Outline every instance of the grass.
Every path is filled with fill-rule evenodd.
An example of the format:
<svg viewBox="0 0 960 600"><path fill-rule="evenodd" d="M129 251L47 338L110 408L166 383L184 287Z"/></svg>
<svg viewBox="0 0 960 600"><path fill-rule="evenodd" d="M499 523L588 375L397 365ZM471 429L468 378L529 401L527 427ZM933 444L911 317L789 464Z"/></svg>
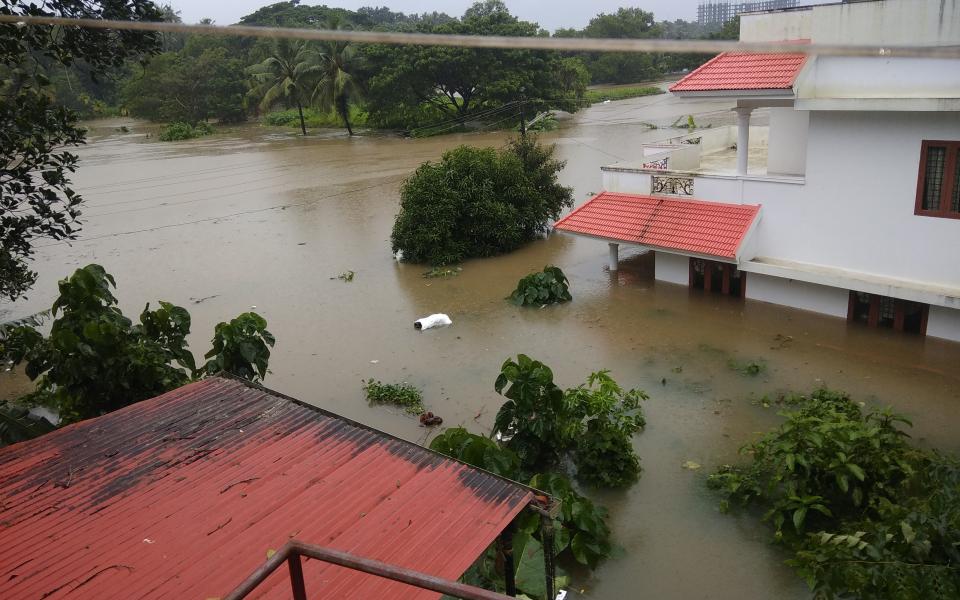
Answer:
<svg viewBox="0 0 960 600"><path fill-rule="evenodd" d="M341 118L335 111L321 112L311 108L304 108L304 121L308 128L346 128ZM281 111L273 111L264 116L263 122L267 125L300 128L299 115L297 109L288 109ZM367 127L368 116L366 112L355 106L350 107L350 121L352 127Z"/></svg>
<svg viewBox="0 0 960 600"><path fill-rule="evenodd" d="M584 95L585 103L594 104L609 100L620 100L651 95L655 95L664 93L664 91L658 87L650 86L627 86L627 87L588 89Z"/></svg>
<svg viewBox="0 0 960 600"><path fill-rule="evenodd" d="M386 384L373 379L364 382L363 388L366 393L368 401L373 404L387 404L403 408L408 413L414 415L422 415L425 411L420 390L414 386L405 382L398 384Z"/></svg>
<svg viewBox="0 0 960 600"><path fill-rule="evenodd" d="M183 122L175 122L170 124L160 133L159 138L162 141L177 141L191 139L208 135L213 134L213 127L208 123L202 121L194 125Z"/></svg>

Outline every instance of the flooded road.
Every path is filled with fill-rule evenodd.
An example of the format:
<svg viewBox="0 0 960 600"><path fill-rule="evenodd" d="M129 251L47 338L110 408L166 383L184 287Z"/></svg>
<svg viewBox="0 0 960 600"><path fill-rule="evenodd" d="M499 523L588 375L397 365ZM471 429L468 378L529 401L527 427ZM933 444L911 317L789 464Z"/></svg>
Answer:
<svg viewBox="0 0 960 600"><path fill-rule="evenodd" d="M808 390L823 384L849 391L871 404L892 405L915 420L914 438L949 451L960 451L956 428L960 421L960 345L847 326L844 321L761 303L699 293L653 280L648 259L621 248L622 270L612 275L605 270L606 245L592 240L553 235L505 257L467 262L458 278L424 279L424 266L395 263L388 242L401 180L420 164L461 143L500 146L505 134L474 134L415 140L373 136L349 139L335 132L307 137L252 126L189 142L161 143L144 137L145 124L126 121L131 133L118 133L120 121L94 123L74 181L87 200L82 240L68 244L42 244L35 267L41 276L28 300L1 307L11 319L50 307L58 279L91 261L101 264L116 277L123 310L135 319L146 302L165 299L188 308L193 316L192 348L198 356L207 351L214 324L256 306L278 340L266 386L414 441L425 442L426 431L401 413L365 405L361 380L407 381L423 388L427 407L444 418L444 424L486 433L502 400L492 389L502 361L523 352L549 364L562 388L582 383L591 371L607 368L621 384L647 390L647 429L635 439L645 472L640 482L625 492L591 494L611 509L615 539L627 552L575 585L593 598L808 598L805 587L782 562L787 557L766 543L767 532L751 519L720 515L703 479L716 465L737 460L736 448L776 421L775 409L762 407L761 397L787 389ZM640 157L642 143L676 135L674 130L648 130L643 121L666 127L681 115L694 114L698 123L732 123L728 103L684 101L664 95L594 106L543 137L557 144L559 157L568 161L561 181L573 187L578 204L600 189L600 165ZM504 301L520 277L547 264L562 266L572 282L573 303L544 310L521 310ZM454 321L453 328L417 333L414 318L445 311ZM764 361L767 370L754 378L738 373L730 361ZM685 460L703 464L700 472L682 469ZM350 283L335 278L347 270L357 273Z"/></svg>

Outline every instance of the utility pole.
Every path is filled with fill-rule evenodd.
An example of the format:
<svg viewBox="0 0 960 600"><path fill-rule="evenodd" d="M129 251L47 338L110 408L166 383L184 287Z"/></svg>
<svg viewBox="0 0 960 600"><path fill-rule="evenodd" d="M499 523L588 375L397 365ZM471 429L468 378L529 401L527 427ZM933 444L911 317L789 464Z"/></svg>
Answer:
<svg viewBox="0 0 960 600"><path fill-rule="evenodd" d="M525 138L526 134L526 123L524 110L525 100L526 102L525 93L525 86L520 89L521 95L519 110L520 114L520 127L521 137Z"/></svg>

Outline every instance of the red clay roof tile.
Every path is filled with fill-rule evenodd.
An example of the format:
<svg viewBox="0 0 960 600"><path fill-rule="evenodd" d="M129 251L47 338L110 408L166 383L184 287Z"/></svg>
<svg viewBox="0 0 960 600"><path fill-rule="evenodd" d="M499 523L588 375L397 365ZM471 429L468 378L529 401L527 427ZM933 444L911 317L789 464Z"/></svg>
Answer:
<svg viewBox="0 0 960 600"><path fill-rule="evenodd" d="M556 223L555 229L571 233L687 253L733 259L760 209L759 205L741 205L652 196L602 192Z"/></svg>
<svg viewBox="0 0 960 600"><path fill-rule="evenodd" d="M790 53L770 54L728 52L720 54L692 72L669 88L671 92L758 90L789 90L806 61L806 55Z"/></svg>

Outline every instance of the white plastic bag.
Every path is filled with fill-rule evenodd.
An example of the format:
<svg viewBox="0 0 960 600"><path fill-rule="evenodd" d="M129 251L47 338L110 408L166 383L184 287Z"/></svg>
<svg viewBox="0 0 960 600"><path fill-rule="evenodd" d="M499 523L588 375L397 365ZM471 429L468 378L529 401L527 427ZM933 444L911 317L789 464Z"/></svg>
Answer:
<svg viewBox="0 0 960 600"><path fill-rule="evenodd" d="M414 324L415 329L421 330L425 330L437 327L452 325L452 320L445 314L435 314L416 320Z"/></svg>

